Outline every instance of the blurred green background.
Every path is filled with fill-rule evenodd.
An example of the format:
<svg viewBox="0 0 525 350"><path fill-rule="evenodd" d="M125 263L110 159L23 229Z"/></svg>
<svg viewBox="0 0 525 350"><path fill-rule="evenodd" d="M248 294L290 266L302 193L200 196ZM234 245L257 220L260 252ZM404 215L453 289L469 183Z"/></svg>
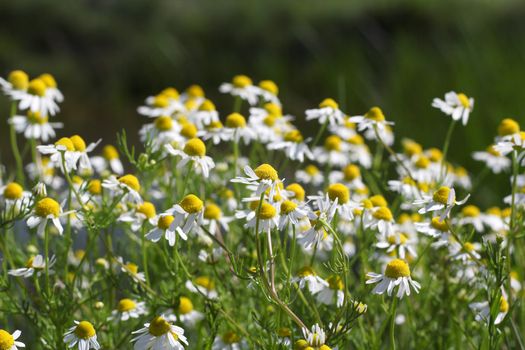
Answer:
<svg viewBox="0 0 525 350"><path fill-rule="evenodd" d="M84 0L68 1L46 0L0 0L0 74L5 77L12 69L24 69L32 75L47 72L54 74L66 98L58 118L66 124L61 134L80 133L91 141L102 137L106 143L114 143L116 131L125 128L132 137L144 121L135 111L145 97L167 86L173 86L181 90L193 83L199 83L224 111L230 111L231 100L217 93L219 84L240 73L250 75L254 80L273 79L279 84L286 112L294 114L301 120L305 109L317 105L325 96L339 98L349 114L361 114L373 105L381 106L389 119L395 121L397 140L408 135L427 146L441 146L450 120L430 106L432 98L451 90L462 91L476 99L475 109L467 128L459 127L455 131L450 153L451 160L463 164L471 171L479 172L482 166L471 160L471 151L485 148L492 141L497 123L504 117L512 117L523 123L523 103L525 96L525 2L508 0L491 1L405 0L330 1L312 0L291 1L277 0L256 1L180 0ZM485 188L474 196L486 205L499 204L499 196L509 191L508 176L497 176L485 180ZM4 117L0 130L1 162L10 163L8 140ZM3 97L0 101L0 114L7 118L8 106ZM309 124L312 134L317 124Z"/></svg>

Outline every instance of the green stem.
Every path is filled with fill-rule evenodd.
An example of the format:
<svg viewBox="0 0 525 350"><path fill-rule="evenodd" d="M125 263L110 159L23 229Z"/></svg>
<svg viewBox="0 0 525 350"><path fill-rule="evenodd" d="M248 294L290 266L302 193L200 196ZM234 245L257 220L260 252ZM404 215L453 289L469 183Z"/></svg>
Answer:
<svg viewBox="0 0 525 350"><path fill-rule="evenodd" d="M311 150L312 149L317 145L321 138L323 134L325 129L326 129L328 122L328 120L323 123L316 136L311 146Z"/></svg>
<svg viewBox="0 0 525 350"><path fill-rule="evenodd" d="M394 296L391 306L391 310L390 313L391 317L390 322L390 339L391 349L395 350L396 348L395 335L395 323L397 307L397 298Z"/></svg>
<svg viewBox="0 0 525 350"><path fill-rule="evenodd" d="M146 279L146 283L149 288L150 284L150 279L148 265L148 259L146 245L146 222L144 222L142 226L141 233L141 238L142 258L143 263Z"/></svg>
<svg viewBox="0 0 525 350"><path fill-rule="evenodd" d="M17 144L16 133L15 129L13 124L9 121L10 133L10 141L12 149L13 155L15 159L17 169L16 176L17 182L23 186L25 178L24 180L23 164L20 152ZM10 115L9 119L13 118L16 114L17 110L17 102L13 101L11 104Z"/></svg>
<svg viewBox="0 0 525 350"><path fill-rule="evenodd" d="M49 279L49 236L48 229L47 224L44 230L44 245L45 265L44 270L45 276L45 280L47 298L51 296L50 282Z"/></svg>
<svg viewBox="0 0 525 350"><path fill-rule="evenodd" d="M511 270L511 262L510 249L513 242L513 238L515 229L515 222L516 212L515 201L517 185L517 179L519 168L516 151L513 151L512 156L512 167L513 171L512 178L512 183L511 206L511 214L508 234L507 239L506 251L505 251L507 270L507 274L510 274ZM507 278L507 290L510 291L510 278Z"/></svg>
<svg viewBox="0 0 525 350"><path fill-rule="evenodd" d="M449 126L445 139L443 147L443 155L441 169L441 181L443 181L443 179L446 173L446 160L448 152L450 142L453 131L456 124L456 120L452 120Z"/></svg>

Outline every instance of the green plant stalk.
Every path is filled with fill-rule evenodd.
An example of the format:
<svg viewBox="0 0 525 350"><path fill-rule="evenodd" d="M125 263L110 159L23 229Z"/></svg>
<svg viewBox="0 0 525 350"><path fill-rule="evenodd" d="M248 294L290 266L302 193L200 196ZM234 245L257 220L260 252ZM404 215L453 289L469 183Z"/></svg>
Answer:
<svg viewBox="0 0 525 350"><path fill-rule="evenodd" d="M47 297L50 297L51 295L50 283L49 276L49 236L47 224L44 230L44 245L45 265L44 269L45 277L45 285Z"/></svg>
<svg viewBox="0 0 525 350"><path fill-rule="evenodd" d="M149 288L150 284L150 280L148 264L148 258L146 246L146 221L148 220L145 220L142 226L141 231L141 240L142 260L143 264L145 273L147 287L148 286Z"/></svg>
<svg viewBox="0 0 525 350"><path fill-rule="evenodd" d="M513 168L512 177L512 183L511 206L511 214L509 226L509 230L507 239L507 243L505 251L506 260L507 274L510 274L511 270L511 262L510 249L513 242L515 226L516 210L515 201L517 185L517 179L519 168L516 151L513 151L512 156L512 170ZM511 291L510 276L507 280L507 285L506 287L509 292Z"/></svg>
<svg viewBox="0 0 525 350"><path fill-rule="evenodd" d="M391 305L390 316L390 326L389 333L391 349L394 350L396 349L395 332L395 323L398 299L394 295L393 300Z"/></svg>
<svg viewBox="0 0 525 350"><path fill-rule="evenodd" d="M442 182L446 173L446 161L451 138L454 128L457 122L456 120L452 120L447 131L443 147L443 151L441 169L441 181L439 182Z"/></svg>
<svg viewBox="0 0 525 350"><path fill-rule="evenodd" d="M310 148L311 149L313 149L319 142L327 126L328 122L328 120L326 121L321 126L321 127L318 132Z"/></svg>

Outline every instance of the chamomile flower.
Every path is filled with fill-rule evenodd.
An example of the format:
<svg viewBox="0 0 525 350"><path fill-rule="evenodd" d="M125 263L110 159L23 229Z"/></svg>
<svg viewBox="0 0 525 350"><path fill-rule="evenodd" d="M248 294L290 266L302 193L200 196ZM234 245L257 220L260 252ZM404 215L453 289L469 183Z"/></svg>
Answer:
<svg viewBox="0 0 525 350"><path fill-rule="evenodd" d="M510 167L511 161L510 159L504 156L495 149L493 144L484 151L474 152L472 156L474 159L485 163L485 164L493 173L497 174L508 169Z"/></svg>
<svg viewBox="0 0 525 350"><path fill-rule="evenodd" d="M132 231L136 232L142 227L145 222L149 222L150 224L155 225L157 220L156 219L156 210L154 204L145 200L144 202L137 204L132 210L121 215L118 220L122 222L129 223L131 226Z"/></svg>
<svg viewBox="0 0 525 350"><path fill-rule="evenodd" d="M317 324L312 326L311 331L304 327L302 330L304 338L299 340L294 344L297 349L302 349L325 350L332 350L329 346L325 344L326 339L326 335L323 329Z"/></svg>
<svg viewBox="0 0 525 350"><path fill-rule="evenodd" d="M315 294L321 291L324 287L328 287L328 282L316 274L312 267L308 266L304 266L297 272L296 276L290 280L294 283L298 283L301 290L307 287L311 294Z"/></svg>
<svg viewBox="0 0 525 350"><path fill-rule="evenodd" d="M314 212L312 211L308 212L308 218L310 222L310 226L306 231L302 232L299 238L299 242L304 245L304 248L309 249L315 244L320 245L327 234L325 225L330 224L337 210L337 202L329 200L328 193L325 198L319 197L315 198L315 203L318 209L318 210Z"/></svg>
<svg viewBox="0 0 525 350"><path fill-rule="evenodd" d="M387 265L384 274L379 274L371 272L367 274L368 279L367 279L366 284L373 284L378 283L371 292L375 294L382 294L386 292L390 297L396 288L398 288L396 296L401 300L405 294L409 297L412 288L418 294L421 287L419 283L413 280L412 280L409 266L406 261L399 259L393 259Z"/></svg>
<svg viewBox="0 0 525 350"><path fill-rule="evenodd" d="M16 115L9 119L9 122L14 128L17 133L24 134L25 139L30 139L41 140L42 142L46 142L50 139L56 137L55 129L62 128L64 123L50 122L47 116L37 111L36 112L28 111L26 115Z"/></svg>
<svg viewBox="0 0 525 350"><path fill-rule="evenodd" d="M445 94L445 101L438 98L434 98L432 102L432 107L438 108L444 113L451 116L453 120L457 121L461 120L464 126L468 123L469 116L474 106L474 99L468 97L463 93L458 93L451 91Z"/></svg>
<svg viewBox="0 0 525 350"><path fill-rule="evenodd" d="M22 331L18 330L17 330L11 334L3 329L0 329L0 350L18 350L19 346L21 348L25 348L25 344L17 340L20 336Z"/></svg>
<svg viewBox="0 0 525 350"><path fill-rule="evenodd" d="M48 221L51 221L61 235L63 231L62 223L61 225L60 220L60 216L69 214L69 212L64 213L61 206L58 202L51 198L46 197L37 201L34 208L32 212L27 220L27 225L31 228L37 227L37 233L40 237L43 235Z"/></svg>
<svg viewBox="0 0 525 350"><path fill-rule="evenodd" d="M489 322L491 319L491 308L488 301L478 302L469 304L469 306L472 310L476 312L476 320L478 321ZM492 321L495 325L499 324L503 321L507 314L509 310L509 305L507 293L503 289L501 290L502 294L499 303L498 313Z"/></svg>
<svg viewBox="0 0 525 350"><path fill-rule="evenodd" d="M265 163L261 165L254 169L249 166L244 166L244 171L247 176L245 177L236 177L230 181L236 183L241 183L250 186L256 186L255 195L260 196L264 192L269 189L269 198L273 198L276 192L277 185L281 182L278 175L277 171L270 165Z"/></svg>
<svg viewBox="0 0 525 350"><path fill-rule="evenodd" d="M220 335L215 337L212 347L212 350L242 350L247 348L244 340L236 333L232 331L228 331Z"/></svg>
<svg viewBox="0 0 525 350"><path fill-rule="evenodd" d="M279 229L281 230L285 228L288 224L294 225L298 224L299 220L307 216L308 211L300 206L295 202L290 200L285 200L280 204L280 208Z"/></svg>
<svg viewBox="0 0 525 350"><path fill-rule="evenodd" d="M173 142L180 142L184 139L180 136L181 126L169 116L164 115L156 117L153 123L146 124L140 129L139 133L141 142L150 142L153 150L159 150L165 145L167 145Z"/></svg>
<svg viewBox="0 0 525 350"><path fill-rule="evenodd" d="M299 181L305 184L311 184L315 186L317 186L323 183L324 181L324 177L321 171L314 165L310 164L303 169L305 170L297 170L295 175L298 181Z"/></svg>
<svg viewBox="0 0 525 350"><path fill-rule="evenodd" d="M275 141L269 143L267 147L270 150L283 150L288 158L292 160L296 160L300 162L304 162L305 157L311 160L315 157L312 152L304 141L303 137L299 130L290 130L284 134L283 140Z"/></svg>
<svg viewBox="0 0 525 350"><path fill-rule="evenodd" d="M162 316L157 316L149 323L144 324L144 327L131 333L137 336L130 341L135 343L133 349L136 350L158 350L162 349L167 350L183 350L185 345L189 345L187 339L184 335L184 329L180 327L171 324Z"/></svg>
<svg viewBox="0 0 525 350"><path fill-rule="evenodd" d="M125 202L140 203L143 201L141 195L139 194L141 187L139 180L135 176L130 174L127 174L117 178L116 176L112 175L107 179L102 182L102 187L106 188L110 190L117 196L122 196L122 200Z"/></svg>
<svg viewBox="0 0 525 350"><path fill-rule="evenodd" d="M188 290L194 293L198 294L203 295L210 299L215 299L219 296L215 288L215 284L213 280L206 276L200 276L195 278L193 282L190 280L186 281L185 285Z"/></svg>
<svg viewBox="0 0 525 350"><path fill-rule="evenodd" d="M76 152L75 146L71 138L63 137L58 140L53 144L36 146L39 152L45 155L49 155L50 159L55 165L60 166L61 170L69 172L73 169L77 169L77 164L80 154ZM63 168L62 163L62 157L64 157L65 169Z"/></svg>
<svg viewBox="0 0 525 350"><path fill-rule="evenodd" d="M331 305L336 304L337 307L341 307L344 302L344 286L343 281L340 276L335 275L331 275L326 279L327 285L323 285L322 289L316 294L317 301L326 305Z"/></svg>
<svg viewBox="0 0 525 350"><path fill-rule="evenodd" d="M148 232L145 237L149 240L153 242L158 242L163 235L170 245L174 247L176 238L175 230L171 225L174 220L174 216L169 212L158 214L158 216L155 219L155 227Z"/></svg>
<svg viewBox="0 0 525 350"><path fill-rule="evenodd" d="M128 274L130 277L138 283L143 282L147 281L146 280L144 272L139 272L138 267L139 266L131 262L128 262L124 264L123 261L122 257L118 257L117 260L121 268L121 271Z"/></svg>
<svg viewBox="0 0 525 350"><path fill-rule="evenodd" d="M306 120L313 120L317 119L320 124L322 125L326 124L332 126L340 125L344 123L344 113L340 110L337 102L330 98L326 98L319 104L319 108L306 110Z"/></svg>
<svg viewBox="0 0 525 350"><path fill-rule="evenodd" d="M55 79L52 74L47 73L43 73L45 74L41 74L38 78L42 80L45 83L46 87L46 94L55 101L59 103L63 102L64 98L63 94L62 93L58 88L57 83Z"/></svg>
<svg viewBox="0 0 525 350"><path fill-rule="evenodd" d="M193 228L196 224L199 225L202 223L204 211L204 204L200 198L193 194L188 194L180 202L172 207L169 211L173 216L174 218L170 226L170 230L174 228L184 241L187 239L187 235Z"/></svg>
<svg viewBox="0 0 525 350"><path fill-rule="evenodd" d="M46 116L54 116L60 109L52 96L47 93L48 88L44 80L37 78L36 79L30 80L25 91L17 90L13 90L10 94L11 98L19 102L17 107L21 110L29 109L32 112L38 112Z"/></svg>
<svg viewBox="0 0 525 350"><path fill-rule="evenodd" d="M91 171L92 168L88 153L92 152L99 143L100 143L101 139L94 143L87 145L82 137L78 135L74 135L69 138L73 144L75 153L78 160L78 167L79 171L84 170Z"/></svg>
<svg viewBox="0 0 525 350"><path fill-rule="evenodd" d="M393 215L391 211L388 207L384 206L380 206L373 209L371 219L367 226L378 230L378 232L386 237L388 237L395 234L395 223L393 219Z"/></svg>
<svg viewBox="0 0 525 350"><path fill-rule="evenodd" d="M198 131L197 135L206 141L211 139L214 145L231 140L231 136L230 132L226 129L220 121L213 121L203 129Z"/></svg>
<svg viewBox="0 0 525 350"><path fill-rule="evenodd" d="M358 166L354 164L349 164L340 171L332 171L329 175L329 179L331 183L336 183L341 182L350 189L361 189L365 187L365 185L362 180L361 172Z"/></svg>
<svg viewBox="0 0 525 350"><path fill-rule="evenodd" d="M279 216L276 207L271 204L267 202L263 202L260 206L255 209L255 215L250 218L244 226L246 228L254 228L258 225L259 232L266 232L269 234L272 229L278 227L279 223Z"/></svg>
<svg viewBox="0 0 525 350"><path fill-rule="evenodd" d="M39 277L45 268L46 264L45 260L43 256L39 254L28 259L24 268L13 269L8 271L9 275L22 277L24 278L28 278L32 276L36 273ZM50 269L55 264L56 260L54 256L52 256L49 261L48 271L52 273Z"/></svg>
<svg viewBox="0 0 525 350"><path fill-rule="evenodd" d="M258 94L261 90L255 86L254 86L251 79L245 75L235 75L230 83L222 83L219 88L220 93L226 93L240 98L247 101L249 105L253 105L257 104L258 100Z"/></svg>
<svg viewBox="0 0 525 350"><path fill-rule="evenodd" d="M102 156L96 156L91 158L91 162L96 171L101 174L109 170L114 173L120 175L124 174L124 168L119 156L117 149L112 145L105 145L102 149Z"/></svg>
<svg viewBox="0 0 525 350"><path fill-rule="evenodd" d="M380 234L378 237L378 241L375 246L380 249L385 249L388 255L394 254L401 259L411 258L418 257L415 248L415 243L408 234L400 232L396 232L388 235Z"/></svg>
<svg viewBox="0 0 525 350"><path fill-rule="evenodd" d="M353 219L353 211L359 206L350 200L350 192L347 186L341 183L335 183L329 185L326 191L327 198L334 203L340 216L345 219Z"/></svg>
<svg viewBox="0 0 525 350"><path fill-rule="evenodd" d="M7 80L1 77L0 78L0 85L4 94L10 97L14 94L24 93L27 89L29 84L29 76L24 71L20 70L14 70L9 73Z"/></svg>
<svg viewBox="0 0 525 350"><path fill-rule="evenodd" d="M439 217L434 217L428 222L416 222L415 224L417 231L432 238L437 240L433 244L434 247L440 247L449 244L450 240L450 229L448 223L443 218L443 220Z"/></svg>
<svg viewBox="0 0 525 350"><path fill-rule="evenodd" d="M313 151L314 157L318 163L323 164L327 164L333 166L342 167L346 165L350 162L348 150L348 145L341 140L337 135L331 135L326 138L322 147L315 147Z"/></svg>
<svg viewBox="0 0 525 350"><path fill-rule="evenodd" d="M230 137L229 138L235 142L239 142L241 138L245 144L249 144L253 140L257 138L257 134L255 130L251 126L247 124L245 117L238 113L232 113L226 117L225 126L225 132L229 133Z"/></svg>
<svg viewBox="0 0 525 350"><path fill-rule="evenodd" d="M477 259L477 260L481 259L480 250L481 252L481 244L477 242L471 243L473 242L466 242L462 244L456 241L452 241L452 242L449 246L450 256L452 259L461 261L465 264L473 263L473 259Z"/></svg>
<svg viewBox="0 0 525 350"><path fill-rule="evenodd" d="M347 139L346 138L345 148L348 153L348 160L353 163L357 163L367 169L371 168L372 162L372 157L369 149L367 145L366 145L362 136L357 134Z"/></svg>
<svg viewBox="0 0 525 350"><path fill-rule="evenodd" d="M502 217L502 212L500 208L496 207L493 207L486 210L485 213L482 213L481 216L484 224L490 228L493 232L499 232L505 229L506 225Z"/></svg>
<svg viewBox="0 0 525 350"><path fill-rule="evenodd" d="M358 131L362 131L371 130L376 131L383 140L388 136L384 135L387 133L387 127L395 123L386 120L382 110L378 107L372 107L368 112L361 116L353 116L348 120L357 124Z"/></svg>
<svg viewBox="0 0 525 350"><path fill-rule="evenodd" d="M87 321L75 321L75 326L71 327L64 335L63 341L67 344L68 348L76 347L80 350L99 349L101 348L97 340L97 337L95 329L91 323Z"/></svg>
<svg viewBox="0 0 525 350"><path fill-rule="evenodd" d="M179 303L176 309L176 314L178 315L173 318L187 325L194 326L198 322L204 318L204 314L194 309L194 306L190 298L183 296L179 297Z"/></svg>
<svg viewBox="0 0 525 350"><path fill-rule="evenodd" d="M171 154L176 156L180 156L182 159L178 162L177 167L180 168L186 166L189 162L191 167L195 169L198 173L202 173L204 177L208 177L211 169L215 168L215 164L212 158L206 155L206 147L203 141L197 138L193 138L187 141L182 151L174 149L171 144L165 145L166 150Z"/></svg>
<svg viewBox="0 0 525 350"><path fill-rule="evenodd" d="M468 205L463 207L461 211L461 215L457 223L462 226L471 224L477 232L484 232L484 224L480 209L474 205Z"/></svg>
<svg viewBox="0 0 525 350"><path fill-rule="evenodd" d="M455 205L461 205L465 203L471 195L467 195L463 200L459 201L456 200L455 192L454 188L452 188L445 186L441 186L438 190L434 192L432 196L424 195L422 199L415 200L413 204L419 206L423 205L423 207L418 210L418 214L423 214L431 212L436 211L441 214L441 220L448 216L450 212Z"/></svg>
<svg viewBox="0 0 525 350"><path fill-rule="evenodd" d="M9 209L14 207L19 209L22 204L28 204L32 196L31 192L25 191L21 185L16 182L10 182L3 186L0 186L0 198L2 198L4 202L5 208L9 210Z"/></svg>
<svg viewBox="0 0 525 350"><path fill-rule="evenodd" d="M113 310L109 319L117 321L126 321L130 319L136 319L143 315L147 313L145 302L137 302L133 300L128 298L124 298L119 301L115 310Z"/></svg>
<svg viewBox="0 0 525 350"><path fill-rule="evenodd" d="M167 88L157 95L147 97L145 101L145 105L138 107L137 112L142 115L153 118L158 117L163 115L170 116L177 111L181 111L185 108L179 100L179 95L176 89L172 88Z"/></svg>
<svg viewBox="0 0 525 350"><path fill-rule="evenodd" d="M259 82L257 92L260 98L264 101L278 105L282 105L278 97L279 89L277 85L274 81L270 80L263 80Z"/></svg>
<svg viewBox="0 0 525 350"><path fill-rule="evenodd" d="M208 226L208 230L214 235L221 227L224 231L228 231L229 223L235 218L227 216L224 216L222 211L220 207L216 204L210 202L205 205L203 216L203 226Z"/></svg>

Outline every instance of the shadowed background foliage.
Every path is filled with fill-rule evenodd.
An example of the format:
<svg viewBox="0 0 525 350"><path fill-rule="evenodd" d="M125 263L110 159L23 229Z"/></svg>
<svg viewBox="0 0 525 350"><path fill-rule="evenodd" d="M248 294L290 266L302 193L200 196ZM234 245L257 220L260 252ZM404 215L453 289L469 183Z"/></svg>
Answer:
<svg viewBox="0 0 525 350"><path fill-rule="evenodd" d="M449 158L475 172L482 170L470 157L472 151L485 148L492 141L497 123L504 117L512 117L523 123L522 107L525 96L525 2L508 0L492 1L369 0L360 2L344 0L326 1L310 0L294 1L272 0L261 1L173 0L124 1L96 0L61 1L51 0L0 1L0 74L5 77L12 69L24 69L33 76L43 72L54 74L66 98L58 118L66 124L60 134L81 133L90 142L102 137L106 143L115 143L115 133L125 127L136 142L136 132L144 121L135 111L143 98L170 85L182 90L192 83L201 83L210 98L226 111L231 109L231 99L218 95L217 86L238 73L250 75L254 80L273 79L278 83L285 110L302 120L304 109L315 106L325 97L335 97L350 115L361 114L373 105L382 106L388 119L395 121L397 140L409 135L427 147L442 145L449 120L429 106L432 98L451 90L462 91L476 99L475 109L467 128L456 127ZM477 194L476 199L487 205L498 204L500 196L510 190L506 175L485 179L486 188ZM1 162L11 162L5 117L0 132ZM6 99L0 99L0 114L7 117L8 109ZM311 135L316 125L309 124Z"/></svg>

